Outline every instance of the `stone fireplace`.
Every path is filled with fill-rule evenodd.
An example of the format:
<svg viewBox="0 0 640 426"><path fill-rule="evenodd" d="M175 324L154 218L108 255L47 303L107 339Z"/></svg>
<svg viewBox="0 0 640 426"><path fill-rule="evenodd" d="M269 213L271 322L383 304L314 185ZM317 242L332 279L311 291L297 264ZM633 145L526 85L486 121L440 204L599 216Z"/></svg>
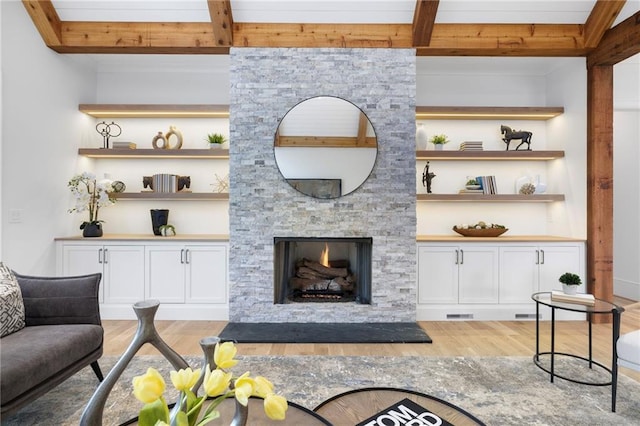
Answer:
<svg viewBox="0 0 640 426"><path fill-rule="evenodd" d="M371 260L372 238L295 238L277 237L274 240L274 303L278 304L302 302L330 303L335 302L340 303L347 302L371 304Z"/></svg>
<svg viewBox="0 0 640 426"><path fill-rule="evenodd" d="M416 308L416 180L415 151L415 51L411 49L380 49L232 48L230 54L231 81L230 100L230 216L229 300L230 322L415 322ZM288 184L278 170L274 155L274 136L279 123L290 109L302 101L317 96L337 96L354 104L368 116L377 136L377 155L373 169L367 180L352 193L335 199L317 199L302 194ZM284 237L297 243L318 237L329 239L371 239L370 256L370 280L360 288L365 292L356 296L367 303L279 303L283 296L275 293L275 282L285 273L276 269L274 259L278 254L276 239Z"/></svg>

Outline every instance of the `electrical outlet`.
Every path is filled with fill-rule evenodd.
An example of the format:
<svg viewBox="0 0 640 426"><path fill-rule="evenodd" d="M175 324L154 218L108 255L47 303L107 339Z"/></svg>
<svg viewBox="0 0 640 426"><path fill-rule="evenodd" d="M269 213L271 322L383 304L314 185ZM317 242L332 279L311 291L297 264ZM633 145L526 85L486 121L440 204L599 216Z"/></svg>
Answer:
<svg viewBox="0 0 640 426"><path fill-rule="evenodd" d="M23 210L21 209L10 209L9 211L9 215L8 222L11 223L22 223L23 217Z"/></svg>

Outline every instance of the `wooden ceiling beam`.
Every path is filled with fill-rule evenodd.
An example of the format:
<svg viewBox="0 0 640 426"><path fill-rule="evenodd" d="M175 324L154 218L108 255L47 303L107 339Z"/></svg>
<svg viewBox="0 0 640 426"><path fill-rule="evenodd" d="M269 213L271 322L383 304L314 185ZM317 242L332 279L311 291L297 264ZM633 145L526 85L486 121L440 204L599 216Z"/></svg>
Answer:
<svg viewBox="0 0 640 426"><path fill-rule="evenodd" d="M80 22L62 21L60 41L48 46L60 53L132 53L165 54L228 54L229 47L220 45L211 23L131 22ZM587 53L583 40L583 25L561 24L530 25L526 24L435 24L429 46L416 46L418 55L463 56L583 56ZM409 24L292 24L237 23L233 24L232 45L236 47L292 47L315 48L327 47L342 48L413 48L413 26Z"/></svg>
<svg viewBox="0 0 640 426"><path fill-rule="evenodd" d="M412 48L412 30L411 25L405 24L315 24L301 23L297 24L285 23L276 24L268 23L234 23L234 47L300 47L315 48L319 47L354 48Z"/></svg>
<svg viewBox="0 0 640 426"><path fill-rule="evenodd" d="M430 43L436 16L439 4L439 0L417 0L413 20L413 46L428 46Z"/></svg>
<svg viewBox="0 0 640 426"><path fill-rule="evenodd" d="M233 22L231 4L230 0L207 0L208 7L213 29L214 39L217 46L223 46L228 47L233 44L233 30L232 32Z"/></svg>
<svg viewBox="0 0 640 426"><path fill-rule="evenodd" d="M588 50L584 47L583 34L584 25L579 24L435 24L429 46L417 46L417 55L422 56L566 56L584 56Z"/></svg>
<svg viewBox="0 0 640 426"><path fill-rule="evenodd" d="M228 54L229 47L219 47L216 43L210 23L181 23L159 22L82 22L62 21L62 45L49 47L60 53L121 53L154 54Z"/></svg>
<svg viewBox="0 0 640 426"><path fill-rule="evenodd" d="M613 65L634 55L640 53L640 11L639 11L614 27L605 32L597 48L589 53L587 57L587 68L603 65Z"/></svg>
<svg viewBox="0 0 640 426"><path fill-rule="evenodd" d="M626 0L598 0L591 12L585 24L584 33L584 39L585 47L590 48L596 48L604 34L613 24L618 15L626 3Z"/></svg>
<svg viewBox="0 0 640 426"><path fill-rule="evenodd" d="M53 5L50 0L41 0L37 1L33 0L23 0L22 2L46 45L53 48L53 46L58 46L62 44L61 27L61 22L57 13Z"/></svg>

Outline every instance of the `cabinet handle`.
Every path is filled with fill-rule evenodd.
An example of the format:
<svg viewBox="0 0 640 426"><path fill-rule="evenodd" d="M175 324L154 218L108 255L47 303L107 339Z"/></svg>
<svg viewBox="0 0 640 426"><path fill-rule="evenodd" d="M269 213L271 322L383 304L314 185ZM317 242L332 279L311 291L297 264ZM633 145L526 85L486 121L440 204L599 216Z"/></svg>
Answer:
<svg viewBox="0 0 640 426"><path fill-rule="evenodd" d="M455 259L455 264L458 265L459 263L459 251L457 248L455 251L456 256Z"/></svg>
<svg viewBox="0 0 640 426"><path fill-rule="evenodd" d="M540 255L539 250L536 250L536 260L535 264L537 265L540 264Z"/></svg>
<svg viewBox="0 0 640 426"><path fill-rule="evenodd" d="M545 264L545 254L544 250L540 250L540 252L542 256L541 264Z"/></svg>
<svg viewBox="0 0 640 426"><path fill-rule="evenodd" d="M103 249L99 249L98 252L98 263L100 264L104 263L102 261L102 253Z"/></svg>
<svg viewBox="0 0 640 426"><path fill-rule="evenodd" d="M103 263L106 264L108 263L108 249L105 248L103 252Z"/></svg>
<svg viewBox="0 0 640 426"><path fill-rule="evenodd" d="M460 250L461 259L460 262L461 265L464 264L464 252L461 248Z"/></svg>
<svg viewBox="0 0 640 426"><path fill-rule="evenodd" d="M190 264L190 251L191 250L187 249L185 251L185 262L186 264Z"/></svg>
<svg viewBox="0 0 640 426"><path fill-rule="evenodd" d="M184 249L181 249L180 256L180 260L181 264L184 264L185 263L184 258Z"/></svg>

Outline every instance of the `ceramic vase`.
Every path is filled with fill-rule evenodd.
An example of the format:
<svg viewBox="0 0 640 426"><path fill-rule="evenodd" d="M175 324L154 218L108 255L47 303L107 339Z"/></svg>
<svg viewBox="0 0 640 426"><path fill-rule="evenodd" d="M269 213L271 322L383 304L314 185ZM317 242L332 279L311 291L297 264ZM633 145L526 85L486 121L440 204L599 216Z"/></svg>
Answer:
<svg viewBox="0 0 640 426"><path fill-rule="evenodd" d="M578 292L577 291L578 286L574 285L568 285L563 283L562 285L564 293L570 295L574 295Z"/></svg>
<svg viewBox="0 0 640 426"><path fill-rule="evenodd" d="M152 224L152 227L154 235L159 236L161 235L160 226L167 225L168 221L169 209L151 209L150 212Z"/></svg>
<svg viewBox="0 0 640 426"><path fill-rule="evenodd" d="M427 136L427 132L422 123L418 123L417 125L416 136L416 150L426 150L427 148L428 137Z"/></svg>

